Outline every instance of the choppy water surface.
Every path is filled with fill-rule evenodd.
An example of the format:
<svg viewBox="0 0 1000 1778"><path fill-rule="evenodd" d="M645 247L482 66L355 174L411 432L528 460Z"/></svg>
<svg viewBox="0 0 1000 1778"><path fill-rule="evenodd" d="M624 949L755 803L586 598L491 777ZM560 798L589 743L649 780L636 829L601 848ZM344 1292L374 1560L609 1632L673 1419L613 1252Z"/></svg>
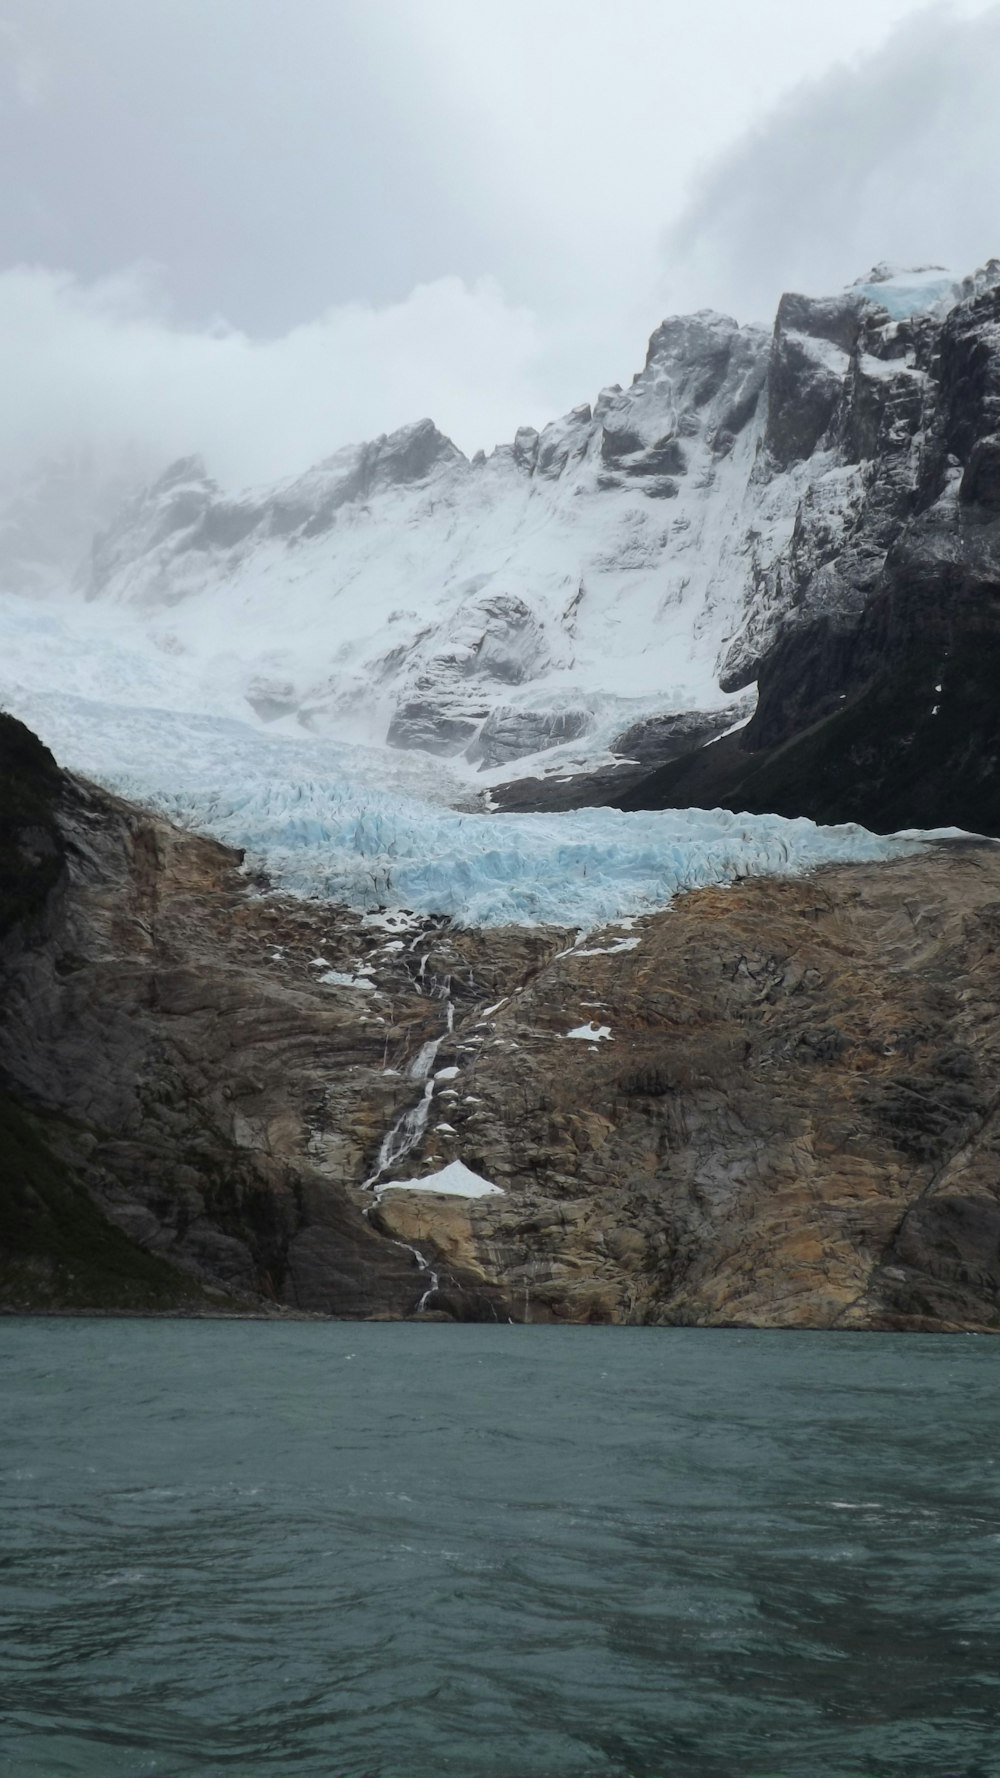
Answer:
<svg viewBox="0 0 1000 1778"><path fill-rule="evenodd" d="M441 1778L566 1778L629 1773L641 1778L936 1778L1000 1774L1000 1344L985 1339L606 1329L101 1321L1 1322L0 1770L6 1778Z"/></svg>

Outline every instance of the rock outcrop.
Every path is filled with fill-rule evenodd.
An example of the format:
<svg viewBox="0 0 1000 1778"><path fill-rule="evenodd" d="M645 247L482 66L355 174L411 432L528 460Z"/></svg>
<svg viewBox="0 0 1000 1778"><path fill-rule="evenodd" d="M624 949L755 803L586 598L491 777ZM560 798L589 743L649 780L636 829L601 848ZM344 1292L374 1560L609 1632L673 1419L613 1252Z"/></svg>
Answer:
<svg viewBox="0 0 1000 1778"><path fill-rule="evenodd" d="M899 1329L1000 1327L1000 1031L1000 855L991 844L940 846L886 865L829 868L806 880L757 880L689 895L667 912L584 939L550 930L453 931L445 923L285 900L245 875L237 855L64 777L32 736L8 719L0 727L3 772L0 962L0 1299L4 1305L399 1316L422 1312L463 1318ZM458 1159L504 1194L467 1198L366 1186L435 1175ZM386 1137L419 1102L410 1146L379 1172Z"/></svg>
<svg viewBox="0 0 1000 1778"><path fill-rule="evenodd" d="M377 993L363 972L354 987L332 989L321 977L339 969L347 978L387 936L326 908L265 898L240 872L240 856L67 779L21 725L2 719L0 760L3 765L0 1098L0 1294L8 1306L229 1307L270 1304L337 1314L407 1314L424 1290L415 1256L378 1237L350 1193L408 1085L389 1065L441 1024L442 1011L389 949ZM484 1315L498 1293L485 1289L477 1302Z"/></svg>

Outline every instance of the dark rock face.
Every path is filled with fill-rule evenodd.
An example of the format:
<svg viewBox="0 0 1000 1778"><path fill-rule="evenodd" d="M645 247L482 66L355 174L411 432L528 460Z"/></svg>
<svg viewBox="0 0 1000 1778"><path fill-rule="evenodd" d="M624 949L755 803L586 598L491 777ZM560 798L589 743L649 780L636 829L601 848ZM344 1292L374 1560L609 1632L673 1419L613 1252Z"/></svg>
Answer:
<svg viewBox="0 0 1000 1778"><path fill-rule="evenodd" d="M431 995L435 977L416 985L391 948L378 1015L365 977L356 992L322 985L313 958L350 971L386 934L363 935L359 919L277 900L263 902L239 873L238 856L61 777L47 753L19 724L0 724L0 783L6 786L0 846L5 931L0 934L0 1306L227 1309L266 1305L343 1315L407 1315L425 1288L413 1256L378 1235L365 1218L356 1191L409 1083L386 1066L440 1028L443 1013ZM453 1286L475 1288L484 1315L497 1293L458 1272Z"/></svg>
<svg viewBox="0 0 1000 1778"><path fill-rule="evenodd" d="M458 1035L453 1123L467 1163L506 1188L507 1196L466 1204L389 1194L385 1226L412 1242L432 1238L469 1267L479 1264L529 1319L797 1327L1000 1330L1000 1159L997 1086L1000 1044L995 1008L1000 981L1000 856L988 846L943 848L886 866L825 870L806 882L757 881L692 895L637 927L627 951L613 931L552 959L510 1001ZM566 1033L586 1021L605 1032L592 1042L566 1040ZM432 1132L425 1164L439 1164Z"/></svg>
<svg viewBox="0 0 1000 1778"><path fill-rule="evenodd" d="M790 545L758 588L759 611L784 610L755 658L742 642L724 684L731 687L757 676L760 698L755 718L739 736L667 767L625 795L622 806L636 808L711 803L832 821L856 820L882 831L901 826L956 825L1000 835L1000 710L995 699L1000 644L1000 288L981 288L940 320L928 315L889 324L876 311L848 308L834 349L847 349L850 363L823 435L824 447L838 454L845 497L835 514L823 500L804 498ZM770 449L786 455L802 447L817 415L795 420L794 375L787 400L770 413ZM778 352L778 385L788 361ZM836 318L823 322L832 344Z"/></svg>
<svg viewBox="0 0 1000 1778"><path fill-rule="evenodd" d="M0 946L17 926L33 927L44 916L50 896L60 882L64 871L64 845L56 817L62 790L62 776L49 750L18 720L0 711Z"/></svg>
<svg viewBox="0 0 1000 1778"><path fill-rule="evenodd" d="M849 297L840 302L784 295L778 309L768 380L768 414L765 444L774 463L781 469L812 455L832 421L839 400L848 356L856 346L860 324L860 302Z"/></svg>
<svg viewBox="0 0 1000 1778"><path fill-rule="evenodd" d="M967 504L992 508L1000 506L1000 436L993 435L977 439L971 450L960 488L960 499Z"/></svg>
<svg viewBox="0 0 1000 1778"><path fill-rule="evenodd" d="M493 800L495 808L512 812L554 811L604 805L646 781L650 773L667 762L688 756L692 749L705 749L711 741L749 713L749 699L745 710L738 705L721 712L690 711L645 719L618 736L613 743L614 760L598 769L545 778L536 777L513 780L494 789ZM550 730L533 743L538 747L556 745L573 736ZM506 755L511 759L526 750L520 747ZM578 733L586 732L581 723Z"/></svg>

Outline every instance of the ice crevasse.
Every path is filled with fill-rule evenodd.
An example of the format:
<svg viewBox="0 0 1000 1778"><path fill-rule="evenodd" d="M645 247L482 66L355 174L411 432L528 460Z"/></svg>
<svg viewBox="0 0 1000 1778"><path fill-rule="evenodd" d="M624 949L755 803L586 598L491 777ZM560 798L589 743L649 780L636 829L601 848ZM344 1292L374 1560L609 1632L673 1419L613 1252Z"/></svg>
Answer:
<svg viewBox="0 0 1000 1778"><path fill-rule="evenodd" d="M630 813L604 808L541 814L490 814L445 807L396 784L372 785L367 753L361 781L353 747L340 743L296 745L235 722L162 710L122 709L81 698L22 696L18 713L34 725L66 766L187 826L247 851L247 864L265 870L276 888L365 910L388 906L447 916L460 925L548 924L593 929L615 919L662 909L678 892L764 874L794 875L831 862L887 860L919 845L918 838L878 837L855 825L822 828L808 820L693 809Z"/></svg>
<svg viewBox="0 0 1000 1778"><path fill-rule="evenodd" d="M381 795L347 784L336 786L313 782L262 787L246 794L223 785L160 793L152 799L173 818L241 847L285 890L366 909L394 904L424 914L445 914L459 925L550 924L595 928L617 918L663 908L678 892L764 874L797 874L827 862L885 860L917 842L880 838L854 825L823 829L808 821L695 809L632 814L604 808L549 815L473 815Z"/></svg>

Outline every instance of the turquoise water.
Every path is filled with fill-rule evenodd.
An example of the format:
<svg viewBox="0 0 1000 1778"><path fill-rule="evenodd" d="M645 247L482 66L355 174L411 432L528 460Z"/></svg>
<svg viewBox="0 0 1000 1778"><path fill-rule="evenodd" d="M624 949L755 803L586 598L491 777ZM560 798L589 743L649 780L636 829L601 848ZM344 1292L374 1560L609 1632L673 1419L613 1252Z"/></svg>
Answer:
<svg viewBox="0 0 1000 1778"><path fill-rule="evenodd" d="M1000 1775L1000 1344L985 1339L608 1329L61 1320L0 1322L3 1428L0 1450L0 1772L7 1778L379 1778L622 1778L944 1778Z"/></svg>

